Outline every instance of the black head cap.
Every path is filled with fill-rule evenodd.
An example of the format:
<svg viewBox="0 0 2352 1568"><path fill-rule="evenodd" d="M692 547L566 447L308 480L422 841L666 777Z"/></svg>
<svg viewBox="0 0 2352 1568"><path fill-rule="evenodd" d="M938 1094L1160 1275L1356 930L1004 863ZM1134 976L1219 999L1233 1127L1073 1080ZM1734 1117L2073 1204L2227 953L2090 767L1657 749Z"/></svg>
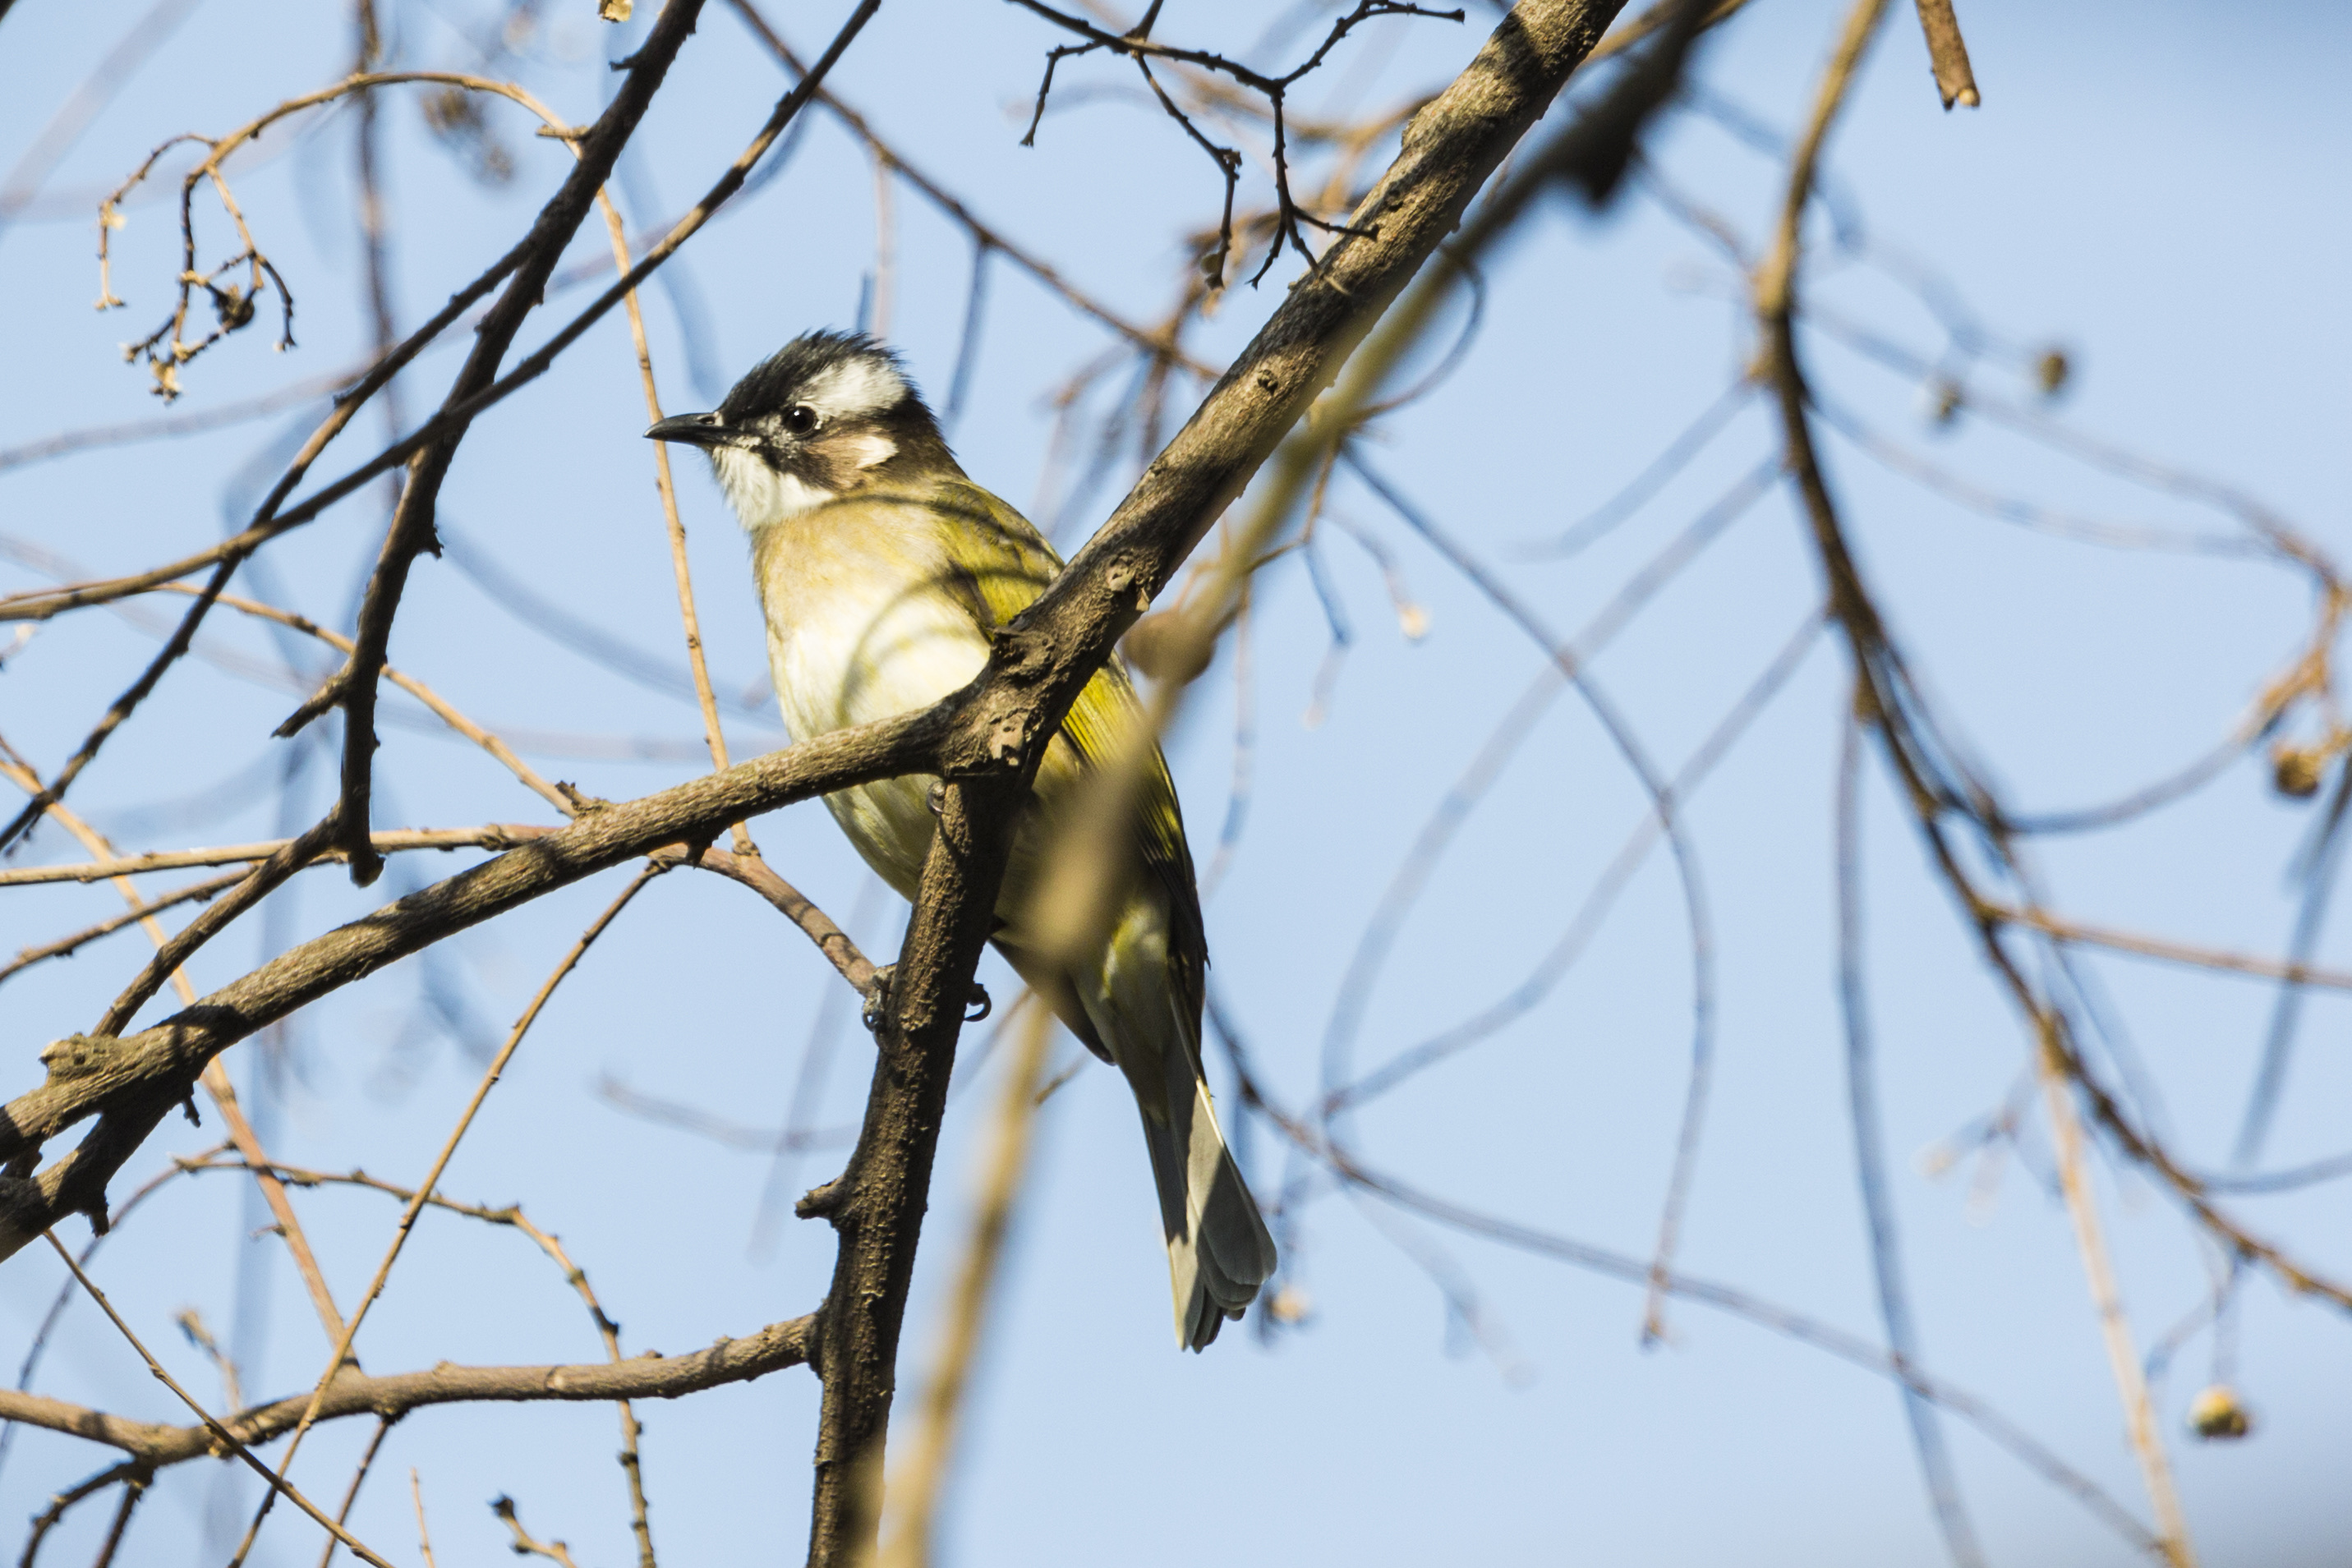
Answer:
<svg viewBox="0 0 2352 1568"><path fill-rule="evenodd" d="M744 374L714 413L667 417L646 433L655 438L699 445L718 453L728 450L757 453L780 471L805 471L805 477L840 489L851 472L863 472L851 458L871 463L872 437L882 437L900 470L943 465L958 472L933 417L908 377L898 354L866 334L820 330L799 337Z"/></svg>

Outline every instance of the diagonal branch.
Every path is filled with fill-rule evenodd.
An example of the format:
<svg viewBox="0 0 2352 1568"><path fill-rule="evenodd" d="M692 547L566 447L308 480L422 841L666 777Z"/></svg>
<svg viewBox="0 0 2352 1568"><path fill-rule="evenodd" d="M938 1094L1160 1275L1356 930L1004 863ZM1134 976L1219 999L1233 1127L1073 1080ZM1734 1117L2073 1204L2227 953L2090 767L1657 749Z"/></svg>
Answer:
<svg viewBox="0 0 2352 1568"><path fill-rule="evenodd" d="M924 712L827 736L625 805L598 804L575 821L304 944L148 1030L122 1038L73 1036L46 1049L48 1082L0 1108L0 1160L21 1158L81 1119L98 1117L82 1145L34 1179L0 1178L0 1260L71 1212L103 1213L105 1184L220 1051L295 1010L439 940L596 873L668 846L707 841L732 821L863 782L926 770L945 725L940 715ZM845 969L851 956L827 948Z"/></svg>
<svg viewBox="0 0 2352 1568"><path fill-rule="evenodd" d="M803 1204L838 1229L840 1253L814 1345L823 1382L812 1561L843 1564L871 1548L874 1500L858 1478L879 1460L900 1327L963 1002L991 922L1013 823L1039 756L1081 687L1455 225L1478 189L1540 115L1619 8L1613 0L1526 0L1505 19L1461 77L1412 119L1397 158L1313 271L1298 283L1097 536L1028 612L997 635L989 667L973 685L927 712L823 737L626 805L597 805L573 823L299 947L154 1028L123 1039L71 1039L48 1049L49 1082L0 1111L0 1157L19 1156L79 1120L99 1118L80 1146L34 1179L0 1189L0 1257L60 1214L95 1206L108 1178L214 1055L274 1019L423 946L592 873L667 845L697 843L746 816L871 779L927 771L948 779L918 906L890 993L865 1124L845 1174ZM632 287L664 250L656 246L622 282ZM428 425L414 451L447 434ZM814 93L814 70L788 103ZM478 397L517 382L527 364Z"/></svg>
<svg viewBox="0 0 2352 1568"><path fill-rule="evenodd" d="M845 1175L803 1201L802 1214L830 1218L841 1243L814 1357L823 1387L810 1561L814 1568L837 1568L873 1551L882 1440L891 1406L898 1341L966 990L991 924L1013 818L1042 750L1086 681L1343 364L1351 350L1454 228L1480 185L1546 108L1619 7L1608 0L1527 0L1507 16L1471 64L1406 130L1402 152L1316 269L1299 282L1094 538L1024 614L996 634L983 675L954 699L935 769L948 780L914 915L893 983L865 1122Z"/></svg>
<svg viewBox="0 0 2352 1568"><path fill-rule="evenodd" d="M411 565L418 554L436 549L434 517L440 488L468 425L458 424L410 459L407 478L357 617L354 649L343 670L278 730L288 737L335 705L344 709L345 724L341 796L334 812L332 842L347 853L353 883L368 886L381 874L383 862L368 841L377 683ZM524 258L477 329L477 342L443 402L444 415L491 387L508 349L541 297L548 278L643 116L699 15L701 0L670 0L651 29L614 99L594 125L574 144L576 165L534 222Z"/></svg>

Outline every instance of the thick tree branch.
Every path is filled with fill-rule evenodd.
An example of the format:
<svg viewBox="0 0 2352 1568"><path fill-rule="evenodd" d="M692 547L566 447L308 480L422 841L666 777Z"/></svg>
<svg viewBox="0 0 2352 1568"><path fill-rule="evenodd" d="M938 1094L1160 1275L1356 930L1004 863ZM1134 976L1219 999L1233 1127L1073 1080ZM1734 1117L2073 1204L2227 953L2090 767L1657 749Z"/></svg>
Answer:
<svg viewBox="0 0 2352 1568"><path fill-rule="evenodd" d="M860 1137L843 1176L803 1199L799 1213L830 1218L839 1237L836 1262L813 1361L823 1385L809 1561L813 1568L844 1568L869 1558L877 1534L884 1438L894 1393L898 1347L967 989L994 916L997 892L1026 780L1003 778L947 787L914 915L895 974Z"/></svg>
<svg viewBox="0 0 2352 1568"><path fill-rule="evenodd" d="M703 844L735 821L856 784L929 768L943 728L942 716L926 712L827 736L625 805L596 805L572 823L302 945L147 1030L121 1038L75 1036L47 1048L47 1082L0 1108L0 1160L22 1157L77 1122L96 1114L99 1123L79 1147L33 1179L0 1177L0 1258L5 1258L67 1214L102 1214L105 1184L217 1053L280 1018L436 941L593 873L672 844Z"/></svg>
<svg viewBox="0 0 2352 1568"><path fill-rule="evenodd" d="M1336 377L1350 351L1456 225L1479 187L1549 105L1621 6L1615 0L1527 0L1509 13L1466 69L1406 126L1399 157L1350 217L1348 231L1302 279L1089 543L1031 608L997 636L991 666L946 758L950 772L977 775L1007 771L1056 727L1078 690L1314 400Z"/></svg>
<svg viewBox="0 0 2352 1568"><path fill-rule="evenodd" d="M988 669L956 699L936 769L950 780L908 938L897 969L865 1124L844 1176L810 1195L801 1212L830 1218L842 1241L814 1361L824 1385L809 1563L827 1568L860 1560L873 1551L883 1442L894 1388L898 1342L965 992L992 923L1013 818L1044 747L1086 681L1344 362L1349 353L1454 226L1484 180L1542 113L1620 7L1610 0L1523 0L1460 77L1406 127L1401 154L1332 248L1292 292L1100 531L1029 610L995 637Z"/></svg>
<svg viewBox="0 0 2352 1568"><path fill-rule="evenodd" d="M156 1028L127 1039L62 1041L47 1052L51 1081L0 1113L0 1155L19 1155L94 1112L100 1122L75 1153L0 1197L0 1257L60 1214L98 1206L105 1182L213 1055L271 1020L422 946L594 872L669 844L700 842L740 817L877 778L934 771L950 779L913 925L896 975L861 1141L842 1179L812 1195L803 1212L828 1216L842 1234L839 1262L816 1336L816 1367L825 1382L811 1561L844 1563L872 1546L874 1490L865 1479L881 1460L900 1325L963 1000L991 923L1014 815L1039 756L1078 690L1450 231L1485 180L1550 102L1619 8L1609 0L1528 0L1509 15L1463 75L1405 128L1401 154L1319 265L1303 279L1095 538L1024 617L1001 633L982 677L930 712L824 738L631 804L584 811L581 821L299 948Z"/></svg>

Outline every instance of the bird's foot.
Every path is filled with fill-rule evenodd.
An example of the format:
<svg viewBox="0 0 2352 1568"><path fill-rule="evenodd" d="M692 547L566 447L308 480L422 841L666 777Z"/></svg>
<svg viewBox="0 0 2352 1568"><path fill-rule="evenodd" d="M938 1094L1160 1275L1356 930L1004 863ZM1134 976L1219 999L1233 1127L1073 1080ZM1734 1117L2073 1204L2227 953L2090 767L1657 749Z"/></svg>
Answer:
<svg viewBox="0 0 2352 1568"><path fill-rule="evenodd" d="M877 967L866 989L861 1021L869 1032L878 1031L887 1013L892 983L897 967L896 963Z"/></svg>
<svg viewBox="0 0 2352 1568"><path fill-rule="evenodd" d="M866 998L860 1020L870 1032L878 1031L888 1013L891 989L897 967L896 963L877 968L866 989ZM969 985L967 999L968 1011L962 1020L967 1023L981 1021L989 1017L992 1009L992 1000L984 987L975 980Z"/></svg>

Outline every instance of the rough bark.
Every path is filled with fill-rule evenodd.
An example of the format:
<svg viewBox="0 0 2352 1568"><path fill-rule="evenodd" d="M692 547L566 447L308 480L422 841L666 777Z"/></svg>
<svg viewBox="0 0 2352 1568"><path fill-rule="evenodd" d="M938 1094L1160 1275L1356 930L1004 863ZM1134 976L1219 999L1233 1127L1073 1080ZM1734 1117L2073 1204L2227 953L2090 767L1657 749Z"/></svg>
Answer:
<svg viewBox="0 0 2352 1568"><path fill-rule="evenodd" d="M1044 748L1080 689L1318 393L1332 382L1351 350L1453 229L1484 181L1544 111L1621 7L1611 0L1527 0L1509 13L1464 73L1407 125L1399 156L1351 219L1350 228L1286 298L1098 533L1029 610L996 635L987 670L955 698L935 769L950 780L895 987L860 1143L844 1176L803 1205L834 1219L842 1242L812 1362L824 1383L809 1562L815 1568L861 1562L873 1552L898 1335L964 998L992 915L1013 819Z"/></svg>
<svg viewBox="0 0 2352 1568"><path fill-rule="evenodd" d="M671 844L703 845L735 821L862 782L921 769L936 751L940 718L927 712L830 735L629 803L594 806L572 823L304 944L147 1030L122 1038L71 1036L43 1050L47 1082L0 1108L0 1160L16 1160L85 1117L99 1117L83 1145L34 1178L0 1177L0 1258L5 1258L69 1213L103 1214L105 1184L172 1107L186 1098L204 1066L221 1051L280 1018L433 943L587 876Z"/></svg>

